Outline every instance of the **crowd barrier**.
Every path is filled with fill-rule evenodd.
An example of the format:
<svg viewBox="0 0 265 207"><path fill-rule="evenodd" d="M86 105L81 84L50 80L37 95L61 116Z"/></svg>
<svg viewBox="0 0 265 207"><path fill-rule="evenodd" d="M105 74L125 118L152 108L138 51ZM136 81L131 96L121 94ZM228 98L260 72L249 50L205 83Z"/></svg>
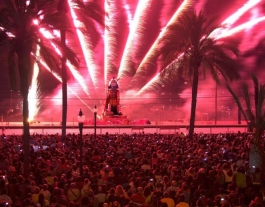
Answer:
<svg viewBox="0 0 265 207"><path fill-rule="evenodd" d="M150 124L146 125L96 125L96 134L115 133L129 133L127 134L134 133L159 133L163 134L174 133L188 133L189 125L169 125ZM240 131L241 132L247 132L247 125L234 124L234 125L228 124L230 125L214 125L203 124L199 125L195 125L194 133L219 133L236 132ZM30 133L45 134L57 134L55 133L61 134L62 129L62 125L55 125L40 124L36 125L30 125ZM0 125L2 129L2 134L23 134L23 125L14 125L8 124L10 125ZM94 134L95 126L91 125L84 125L83 134ZM68 125L66 131L68 133L79 133L78 125Z"/></svg>

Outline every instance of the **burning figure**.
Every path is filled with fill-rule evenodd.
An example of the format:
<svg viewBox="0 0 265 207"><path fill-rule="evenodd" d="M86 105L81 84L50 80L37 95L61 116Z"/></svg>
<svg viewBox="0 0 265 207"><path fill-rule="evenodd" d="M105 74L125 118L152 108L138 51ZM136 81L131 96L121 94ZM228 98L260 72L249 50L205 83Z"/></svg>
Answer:
<svg viewBox="0 0 265 207"><path fill-rule="evenodd" d="M110 81L108 85L108 89L106 101L105 106L105 115L122 115L121 111L120 113L119 110L120 100L120 96L118 84L118 79L116 79L113 77Z"/></svg>

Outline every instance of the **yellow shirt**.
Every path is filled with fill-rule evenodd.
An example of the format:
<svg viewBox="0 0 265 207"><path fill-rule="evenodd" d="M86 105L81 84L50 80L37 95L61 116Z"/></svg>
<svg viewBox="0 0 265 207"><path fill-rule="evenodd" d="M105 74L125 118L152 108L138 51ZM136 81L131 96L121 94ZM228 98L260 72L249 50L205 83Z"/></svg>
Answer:
<svg viewBox="0 0 265 207"><path fill-rule="evenodd" d="M166 203L167 203L167 206L170 207L175 207L175 203L173 199L171 198L163 198L162 197L161 202Z"/></svg>
<svg viewBox="0 0 265 207"><path fill-rule="evenodd" d="M33 195L32 193L32 202L34 202L36 204L37 203L39 198L39 194L34 193Z"/></svg>
<svg viewBox="0 0 265 207"><path fill-rule="evenodd" d="M69 200L70 201L74 201L79 199L80 197L80 193L79 189L73 188L74 189L69 189L67 195L67 196Z"/></svg>
<svg viewBox="0 0 265 207"><path fill-rule="evenodd" d="M54 178L51 176L47 176L46 178L49 185L54 185Z"/></svg>
<svg viewBox="0 0 265 207"><path fill-rule="evenodd" d="M150 204L151 202L152 197L153 193L153 191L150 195L145 198L145 202L146 204Z"/></svg>

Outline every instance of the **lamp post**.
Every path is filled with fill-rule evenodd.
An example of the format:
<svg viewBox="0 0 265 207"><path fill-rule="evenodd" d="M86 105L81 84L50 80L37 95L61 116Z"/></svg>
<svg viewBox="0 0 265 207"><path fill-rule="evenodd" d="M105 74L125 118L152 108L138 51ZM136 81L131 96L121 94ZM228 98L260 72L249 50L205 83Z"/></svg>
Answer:
<svg viewBox="0 0 265 207"><path fill-rule="evenodd" d="M217 123L217 98L218 98L217 94L218 90L217 87L217 83L216 81L215 90L215 126Z"/></svg>
<svg viewBox="0 0 265 207"><path fill-rule="evenodd" d="M80 134L80 176L83 176L83 140L82 136L83 132L83 125L85 120L85 116L83 114L82 110L80 109L77 119L78 121L79 130Z"/></svg>
<svg viewBox="0 0 265 207"><path fill-rule="evenodd" d="M96 139L96 127L97 113L97 106L95 105L94 109L93 107L94 117L94 139Z"/></svg>

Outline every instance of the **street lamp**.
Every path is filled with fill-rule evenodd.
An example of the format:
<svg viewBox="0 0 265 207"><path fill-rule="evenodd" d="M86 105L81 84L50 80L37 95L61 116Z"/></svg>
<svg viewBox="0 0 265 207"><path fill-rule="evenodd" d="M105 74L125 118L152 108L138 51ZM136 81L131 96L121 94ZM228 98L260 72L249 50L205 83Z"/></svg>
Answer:
<svg viewBox="0 0 265 207"><path fill-rule="evenodd" d="M93 107L94 117L94 139L96 139L96 127L97 113L97 106L95 105L94 109Z"/></svg>
<svg viewBox="0 0 265 207"><path fill-rule="evenodd" d="M83 141L82 137L83 131L83 125L85 120L85 116L83 114L82 110L80 109L77 119L78 121L79 130L80 134L80 176L83 176Z"/></svg>
<svg viewBox="0 0 265 207"><path fill-rule="evenodd" d="M217 99L218 97L217 93L218 93L217 83L216 81L215 90L215 126L217 123Z"/></svg>

